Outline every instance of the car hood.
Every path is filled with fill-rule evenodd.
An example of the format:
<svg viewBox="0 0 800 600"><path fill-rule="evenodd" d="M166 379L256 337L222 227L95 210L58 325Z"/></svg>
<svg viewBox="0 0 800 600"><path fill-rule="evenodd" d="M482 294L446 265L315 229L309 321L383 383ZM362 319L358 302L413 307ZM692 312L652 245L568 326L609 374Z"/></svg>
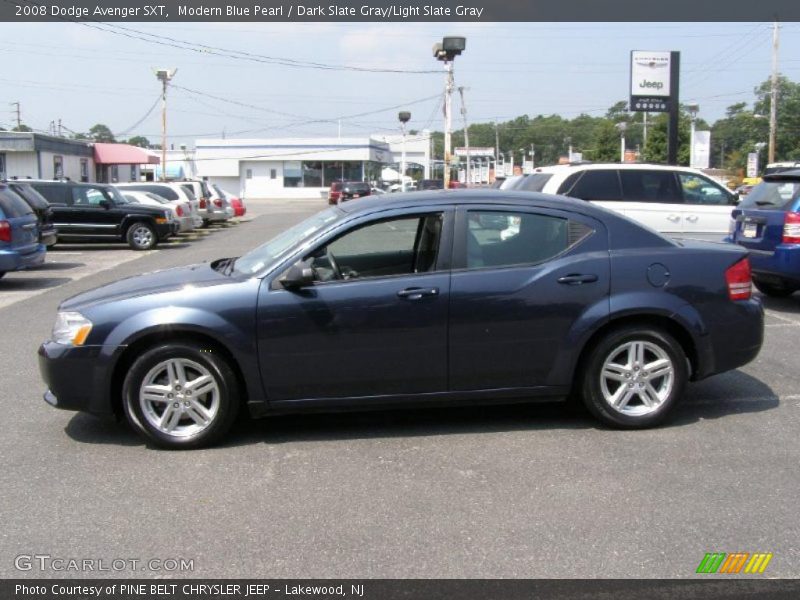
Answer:
<svg viewBox="0 0 800 600"><path fill-rule="evenodd" d="M167 269L144 274L123 279L104 285L69 298L61 303L60 310L80 310L98 304L179 290L190 284L194 288L229 284L233 281L232 277L224 275L211 267L212 263L201 263L192 265Z"/></svg>

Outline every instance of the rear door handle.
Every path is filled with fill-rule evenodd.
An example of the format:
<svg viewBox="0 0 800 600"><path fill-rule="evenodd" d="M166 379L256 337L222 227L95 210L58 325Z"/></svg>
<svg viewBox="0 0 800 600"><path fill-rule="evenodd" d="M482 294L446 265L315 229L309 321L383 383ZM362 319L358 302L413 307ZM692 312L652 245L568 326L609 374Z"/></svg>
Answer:
<svg viewBox="0 0 800 600"><path fill-rule="evenodd" d="M426 288L412 287L397 292L398 297L410 300L418 300L426 296L436 296L440 293L438 288Z"/></svg>
<svg viewBox="0 0 800 600"><path fill-rule="evenodd" d="M691 214L687 216L686 219L691 222L695 222L697 221L699 217L698 216L694 214Z"/></svg>
<svg viewBox="0 0 800 600"><path fill-rule="evenodd" d="M598 276L594 274L571 274L564 276L560 277L557 281L558 283L568 285L581 285L585 283L593 283L598 281Z"/></svg>
<svg viewBox="0 0 800 600"><path fill-rule="evenodd" d="M667 219L671 221L676 222L680 220L680 216L676 214L669 214L667 217Z"/></svg>

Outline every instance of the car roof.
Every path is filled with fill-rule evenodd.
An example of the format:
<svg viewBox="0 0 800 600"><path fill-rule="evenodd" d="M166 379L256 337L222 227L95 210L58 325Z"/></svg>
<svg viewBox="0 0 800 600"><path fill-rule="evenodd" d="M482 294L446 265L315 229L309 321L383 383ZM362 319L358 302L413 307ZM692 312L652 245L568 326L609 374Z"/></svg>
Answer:
<svg viewBox="0 0 800 600"><path fill-rule="evenodd" d="M775 181L791 179L800 179L800 169L791 169L793 170L781 171L781 172L764 175L762 179L765 181Z"/></svg>
<svg viewBox="0 0 800 600"><path fill-rule="evenodd" d="M537 167L532 174L541 173L567 173L587 170L608 169L610 168L624 170L651 170L678 171L703 174L700 170L688 167L673 165L668 165L645 163L579 163L575 164L556 165L541 167Z"/></svg>
<svg viewBox="0 0 800 600"><path fill-rule="evenodd" d="M26 183L37 184L37 183L66 185L79 187L99 187L110 188L114 185L105 183L93 182L80 182L71 180L51 179L27 179L18 181L18 183ZM17 181L13 182L17 184Z"/></svg>
<svg viewBox="0 0 800 600"><path fill-rule="evenodd" d="M338 204L339 209L347 213L372 212L378 209L386 209L448 205L452 204L467 205L489 204L504 205L513 204L551 208L559 208L597 217L616 214L583 200L550 194L481 188L483 189L458 189L421 191L384 195L378 198L368 196L360 199Z"/></svg>

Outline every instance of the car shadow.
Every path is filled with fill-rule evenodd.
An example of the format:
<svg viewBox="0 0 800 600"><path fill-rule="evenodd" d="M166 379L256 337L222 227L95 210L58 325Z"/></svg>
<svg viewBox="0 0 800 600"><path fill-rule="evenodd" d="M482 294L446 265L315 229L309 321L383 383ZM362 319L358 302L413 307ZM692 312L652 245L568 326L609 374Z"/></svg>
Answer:
<svg viewBox="0 0 800 600"><path fill-rule="evenodd" d="M66 277L13 277L13 274L9 274L0 280L0 292L34 291L39 290L53 288L70 282L73 279Z"/></svg>
<svg viewBox="0 0 800 600"><path fill-rule="evenodd" d="M46 262L41 265L27 269L27 271L35 272L46 271L69 270L85 266L85 263L77 262Z"/></svg>
<svg viewBox="0 0 800 600"><path fill-rule="evenodd" d="M389 438L498 433L503 432L549 430L610 430L597 421L582 407L562 402L530 402L501 405L456 406L357 412L315 413L270 416L264 419L240 419L221 443L220 448L267 444ZM658 430L688 426L704 420L769 410L779 407L779 399L767 385L746 373L735 371L689 386L686 395L668 420ZM156 448L142 439L123 421L77 413L65 427L65 433L75 442Z"/></svg>
<svg viewBox="0 0 800 600"><path fill-rule="evenodd" d="M764 295L759 295L760 298L765 308L776 312L787 313L800 314L800 292L796 292L790 296L782 298L777 298Z"/></svg>

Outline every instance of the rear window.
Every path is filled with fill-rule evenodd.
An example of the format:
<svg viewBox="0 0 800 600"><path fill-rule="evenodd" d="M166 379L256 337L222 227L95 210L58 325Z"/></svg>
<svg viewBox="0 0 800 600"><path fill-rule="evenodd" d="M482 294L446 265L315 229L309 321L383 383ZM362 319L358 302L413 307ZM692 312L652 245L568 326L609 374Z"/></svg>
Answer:
<svg viewBox="0 0 800 600"><path fill-rule="evenodd" d="M46 199L31 186L27 184L11 184L9 187L26 201L29 205L38 210L43 210L48 208L49 204Z"/></svg>
<svg viewBox="0 0 800 600"><path fill-rule="evenodd" d="M178 193L168 186L156 185L133 185L129 186L127 185L119 189L124 191L129 190L147 192L151 192L168 200L175 200L179 199Z"/></svg>
<svg viewBox="0 0 800 600"><path fill-rule="evenodd" d="M797 200L800 195L800 181L763 181L752 189L742 201L739 205L739 208L748 209L771 209L776 210L789 211Z"/></svg>
<svg viewBox="0 0 800 600"><path fill-rule="evenodd" d="M21 198L8 188L2 188L0 191L0 210L6 218L16 218L25 216L33 213L33 209Z"/></svg>
<svg viewBox="0 0 800 600"><path fill-rule="evenodd" d="M539 173L541 174L533 174L529 175L519 182L513 189L517 190L541 192L544 188L546 183L552 178L552 174Z"/></svg>
<svg viewBox="0 0 800 600"><path fill-rule="evenodd" d="M352 190L366 191L370 189L369 184L362 182L347 182L346 187Z"/></svg>
<svg viewBox="0 0 800 600"><path fill-rule="evenodd" d="M612 170L588 170L566 194L572 197L584 200L605 201L618 201L622 199L622 194L618 175L616 169Z"/></svg>

